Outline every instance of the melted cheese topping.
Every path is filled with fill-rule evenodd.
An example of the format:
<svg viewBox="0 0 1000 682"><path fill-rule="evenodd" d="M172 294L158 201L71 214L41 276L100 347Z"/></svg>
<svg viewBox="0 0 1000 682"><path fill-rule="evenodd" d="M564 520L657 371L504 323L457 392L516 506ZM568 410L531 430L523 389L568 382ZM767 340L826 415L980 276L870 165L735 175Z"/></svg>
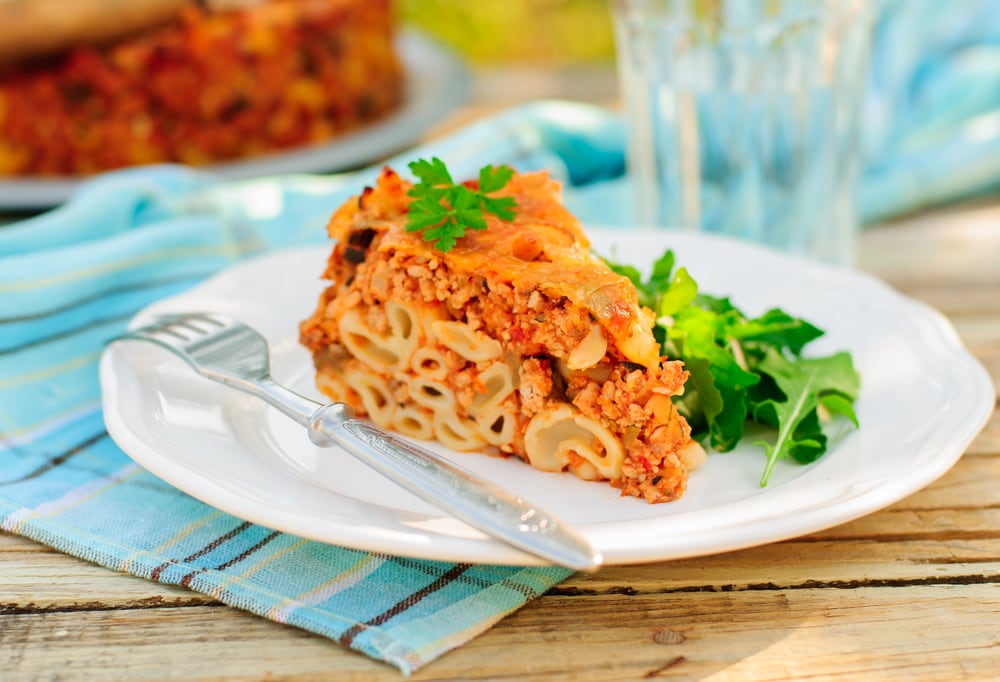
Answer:
<svg viewBox="0 0 1000 682"><path fill-rule="evenodd" d="M377 249L440 259L454 275L468 274L483 277L490 283L503 282L520 291L538 291L552 299L565 298L574 305L589 312L605 332L610 344L624 359L645 366L653 366L659 361L660 347L652 335L650 315L640 310L635 289L628 279L615 273L602 261L589 253L590 244L577 219L561 204L561 186L544 173L516 174L498 196L512 196L517 204L515 218L509 222L487 215L487 230L469 230L447 254L433 248L417 233L406 232L407 191L412 187L387 167L382 173L375 188L367 188L357 200L350 200L336 212L327 228L332 238L342 240L361 226L368 225L382 234Z"/></svg>

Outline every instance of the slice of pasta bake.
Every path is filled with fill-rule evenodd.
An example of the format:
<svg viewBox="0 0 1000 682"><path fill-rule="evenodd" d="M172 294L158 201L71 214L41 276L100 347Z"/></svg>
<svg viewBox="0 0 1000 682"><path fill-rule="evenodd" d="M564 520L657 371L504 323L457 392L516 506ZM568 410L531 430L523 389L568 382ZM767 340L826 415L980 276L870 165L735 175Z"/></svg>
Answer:
<svg viewBox="0 0 1000 682"><path fill-rule="evenodd" d="M516 174L499 194L515 198L517 215L509 222L489 216L486 230L469 231L445 254L406 229L409 184L390 169L384 169L376 185L341 206L327 227L335 243L324 277L332 281L322 294L314 314L301 324L301 341L313 353L319 389L380 425L416 439L436 439L454 451L492 450L515 456L544 471L569 471L586 480L607 480L624 494L655 502L674 500L683 493L689 470L698 465L704 454L670 398L682 390L687 374L680 362L664 360L652 333L653 313L639 306L634 286L589 252L589 242L576 219L560 203L560 186L543 173Z"/></svg>

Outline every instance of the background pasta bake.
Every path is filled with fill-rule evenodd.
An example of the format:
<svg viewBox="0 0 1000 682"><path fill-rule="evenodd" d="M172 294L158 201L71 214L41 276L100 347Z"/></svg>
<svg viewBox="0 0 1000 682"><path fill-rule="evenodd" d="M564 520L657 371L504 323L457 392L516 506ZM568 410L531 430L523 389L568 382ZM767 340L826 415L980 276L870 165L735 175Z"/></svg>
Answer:
<svg viewBox="0 0 1000 682"><path fill-rule="evenodd" d="M80 0L55 11L81 15L81 42L47 54L47 43L25 42L18 53L13 50L13 36L0 50L0 176L77 176L125 166L163 162L203 165L225 160L246 158L328 140L393 112L403 101L403 71L394 47L394 29L389 0L259 0L255 2L172 0L134 0L135 7L145 7L154 24L107 42L101 39L117 14L112 11L95 15L101 22L89 33L83 10L101 4L122 5L119 0ZM31 29L13 21L20 14L42 24L38 30L51 30L29 0L6 0L0 18L9 20L0 37Z"/></svg>

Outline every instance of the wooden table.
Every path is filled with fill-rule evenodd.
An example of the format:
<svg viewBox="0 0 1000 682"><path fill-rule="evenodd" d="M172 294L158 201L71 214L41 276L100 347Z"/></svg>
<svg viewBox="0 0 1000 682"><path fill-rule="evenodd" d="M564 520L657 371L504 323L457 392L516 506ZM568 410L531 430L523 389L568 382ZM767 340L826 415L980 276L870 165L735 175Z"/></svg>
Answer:
<svg viewBox="0 0 1000 682"><path fill-rule="evenodd" d="M1000 679L1000 413L995 411L988 425L949 474L927 488L878 513L811 536L724 555L603 570L571 578L471 642L420 670L414 680L505 678L521 680L563 678L590 680L661 678L731 680L919 679L923 680ZM314 680L325 679L400 680L400 672L321 638L250 615L186 590L115 573L15 536L0 534L0 680L197 678ZM861 240L861 268L880 276L905 293L935 306L952 320L965 342L1000 385L1000 202L949 209L870 229ZM481 93L442 129L496 106ZM613 96L605 90L581 98L599 102Z"/></svg>

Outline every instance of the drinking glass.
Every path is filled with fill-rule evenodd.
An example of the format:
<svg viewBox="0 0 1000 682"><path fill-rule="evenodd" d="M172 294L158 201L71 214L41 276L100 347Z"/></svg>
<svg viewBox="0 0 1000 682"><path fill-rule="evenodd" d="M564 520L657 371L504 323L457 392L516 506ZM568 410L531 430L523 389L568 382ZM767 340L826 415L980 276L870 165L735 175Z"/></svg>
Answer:
<svg viewBox="0 0 1000 682"><path fill-rule="evenodd" d="M873 8L867 0L612 0L620 82L627 128L627 164L635 202L635 217L642 225L669 226L735 235L832 263L849 264L853 259L857 224L853 198L859 160L859 121L865 87Z"/></svg>

